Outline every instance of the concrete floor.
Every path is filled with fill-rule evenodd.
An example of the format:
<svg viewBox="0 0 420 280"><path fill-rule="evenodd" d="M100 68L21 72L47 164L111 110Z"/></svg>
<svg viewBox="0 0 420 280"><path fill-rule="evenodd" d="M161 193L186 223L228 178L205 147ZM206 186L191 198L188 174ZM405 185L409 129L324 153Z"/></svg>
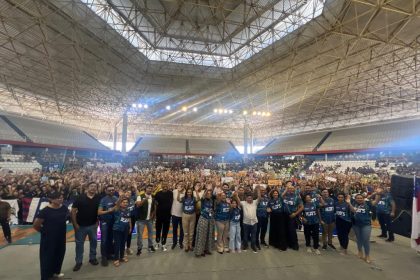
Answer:
<svg viewBox="0 0 420 280"><path fill-rule="evenodd" d="M292 279L353 280L357 279L406 280L420 280L420 256L409 247L409 239L397 236L397 240L393 245L373 237L377 242L372 244L371 249L374 262L370 265L360 260L354 255L356 251L355 243L351 241L350 246L351 255L341 256L338 252L330 251L323 251L321 256L307 253L303 244L303 235L299 233L301 250L297 252L293 251L281 252L272 248L263 250L256 254L249 251L238 254L228 254L220 255L216 253L204 258L195 258L192 253L185 253L178 248L167 252L143 253L140 257L130 256L129 262L116 268L111 265L107 267L93 266L87 263L88 242L85 243L85 260L82 269L76 273L71 270L74 264L74 243L68 243L66 255L63 266L64 279L143 279L163 280L208 279L215 280L220 279L263 280L276 279ZM0 279L39 279L38 245L15 245L0 250ZM374 231L372 235L376 236L378 232ZM335 245L339 242L335 239Z"/></svg>

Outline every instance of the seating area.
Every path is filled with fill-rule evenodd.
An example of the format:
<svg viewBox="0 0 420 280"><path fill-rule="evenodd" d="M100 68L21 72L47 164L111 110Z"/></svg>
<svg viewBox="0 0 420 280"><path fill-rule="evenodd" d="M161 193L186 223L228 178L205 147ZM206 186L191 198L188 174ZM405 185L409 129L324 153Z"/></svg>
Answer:
<svg viewBox="0 0 420 280"><path fill-rule="evenodd" d="M1 118L0 119L0 140L20 141L26 141L12 128Z"/></svg>
<svg viewBox="0 0 420 280"><path fill-rule="evenodd" d="M135 146L131 149L130 153L136 153L144 150L148 151L152 154L186 154L187 148L186 139L182 138L161 137L151 136L145 136L138 140Z"/></svg>
<svg viewBox="0 0 420 280"><path fill-rule="evenodd" d="M238 154L238 152L234 146L231 142L226 140L204 139L188 139L189 147L189 153L192 154L218 155L227 154L227 153L232 154Z"/></svg>
<svg viewBox="0 0 420 280"><path fill-rule="evenodd" d="M12 172L20 174L27 173L31 173L35 170L33 169L37 169L41 170L42 168L41 164L35 160L33 159L27 160L23 155L5 154L0 154L0 173L12 171Z"/></svg>
<svg viewBox="0 0 420 280"><path fill-rule="evenodd" d="M314 161L309 168L309 170L326 169L337 172L337 173L344 172L349 169L350 170L361 168L365 168L374 169L376 164L376 160L365 160L363 161Z"/></svg>
<svg viewBox="0 0 420 280"><path fill-rule="evenodd" d="M89 149L98 150L109 150L98 141L83 131L75 128L61 125L55 123L32 119L14 116L6 116L8 120L24 133L33 143L51 145L55 145ZM23 140L20 136L19 142Z"/></svg>
<svg viewBox="0 0 420 280"><path fill-rule="evenodd" d="M264 148L257 153L259 155L263 155L295 153L299 153L312 152L313 150L323 138L326 134L326 132L321 132L319 133L315 133L298 135L284 136L278 138L273 141Z"/></svg>
<svg viewBox="0 0 420 280"><path fill-rule="evenodd" d="M333 151L342 150L365 149L375 149L379 148L383 149L390 148L412 148L418 146L420 142L420 121L416 120L413 121L409 121L360 127L334 131L317 151Z"/></svg>

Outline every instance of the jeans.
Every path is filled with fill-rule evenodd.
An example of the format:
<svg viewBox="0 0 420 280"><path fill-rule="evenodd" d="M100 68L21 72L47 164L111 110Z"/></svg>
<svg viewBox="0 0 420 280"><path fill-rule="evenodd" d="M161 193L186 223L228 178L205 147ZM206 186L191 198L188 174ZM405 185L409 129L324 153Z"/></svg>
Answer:
<svg viewBox="0 0 420 280"><path fill-rule="evenodd" d="M113 249L113 232L112 228L113 226L113 222L111 221L102 221L100 222L101 234L101 247L100 245L101 251L101 257L106 259L111 258Z"/></svg>
<svg viewBox="0 0 420 280"><path fill-rule="evenodd" d="M306 245L306 247L310 247L311 245L311 237L313 241L313 247L314 249L318 249L319 247L319 224L304 224L304 233Z"/></svg>
<svg viewBox="0 0 420 280"><path fill-rule="evenodd" d="M337 234L340 245L343 249L347 249L348 248L349 238L349 233L352 227L352 223L348 221L346 221L340 218L336 218L336 224Z"/></svg>
<svg viewBox="0 0 420 280"><path fill-rule="evenodd" d="M127 226L124 230L120 231L115 230L113 231L114 245L114 260L119 260L124 258L125 248L125 244L127 239L128 233L129 228Z"/></svg>
<svg viewBox="0 0 420 280"><path fill-rule="evenodd" d="M177 244L178 242L178 226L180 227L179 244L183 244L184 234L182 221L182 217L172 216L173 234L173 244Z"/></svg>
<svg viewBox="0 0 420 280"><path fill-rule="evenodd" d="M267 231L268 221L268 216L266 217L258 217L257 232L256 234L257 238L256 242L259 247L260 244L265 244L265 236Z"/></svg>
<svg viewBox="0 0 420 280"><path fill-rule="evenodd" d="M327 243L328 241L328 244L332 244L333 232L333 231L335 227L335 223L332 223L328 224L323 224L322 227L322 239L323 245L327 245Z"/></svg>
<svg viewBox="0 0 420 280"><path fill-rule="evenodd" d="M248 241L250 235L251 237L251 248L254 250L256 250L256 237L257 227L257 223L253 225L245 224L244 222L243 226L244 232L243 237L244 237L243 241L244 249L247 249L248 247Z"/></svg>
<svg viewBox="0 0 420 280"><path fill-rule="evenodd" d="M377 213L377 217L381 227L382 236L388 236L388 237L390 240L394 240L394 234L392 230L392 220L390 214L384 213Z"/></svg>
<svg viewBox="0 0 420 280"><path fill-rule="evenodd" d="M147 227L148 247L149 248L153 246L153 239L152 241L153 235L153 221L151 220L139 220L136 222L137 226L137 246L139 250L141 250L143 246L142 239L143 241L143 236L144 228Z"/></svg>
<svg viewBox="0 0 420 280"><path fill-rule="evenodd" d="M169 231L170 223L170 216L163 216L161 217L157 216L156 223L156 242L159 243L161 242L162 245L166 245L167 236Z"/></svg>
<svg viewBox="0 0 420 280"><path fill-rule="evenodd" d="M97 237L97 226L95 223L94 225L88 226L80 226L78 231L75 232L76 252L75 262L78 264L83 262L84 247L84 243L87 235L89 238L90 247L89 254L89 260L94 260L96 259Z"/></svg>
<svg viewBox="0 0 420 280"><path fill-rule="evenodd" d="M238 222L236 223L232 222L230 223L229 238L229 249L232 251L241 249L241 230L240 223Z"/></svg>
<svg viewBox="0 0 420 280"><path fill-rule="evenodd" d="M353 225L353 229L355 233L357 241L357 246L360 253L364 247L365 256L369 256L370 250L370 241L371 229L371 225L361 225L363 226L357 225Z"/></svg>
<svg viewBox="0 0 420 280"><path fill-rule="evenodd" d="M3 231L4 236L7 241L11 243L11 234L10 225L7 219L0 219L0 223Z"/></svg>

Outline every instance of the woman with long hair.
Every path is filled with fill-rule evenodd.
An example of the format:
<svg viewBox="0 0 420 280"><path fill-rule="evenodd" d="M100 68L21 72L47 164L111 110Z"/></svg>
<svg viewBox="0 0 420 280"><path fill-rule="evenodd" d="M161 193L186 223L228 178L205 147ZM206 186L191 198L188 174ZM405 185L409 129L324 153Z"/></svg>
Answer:
<svg viewBox="0 0 420 280"><path fill-rule="evenodd" d="M270 199L267 207L267 211L270 215L270 224L269 241L269 245L274 247L283 251L287 250L287 233L286 229L287 225L286 222L286 218L283 205L283 200L280 196L278 190L273 190L270 195Z"/></svg>
<svg viewBox="0 0 420 280"><path fill-rule="evenodd" d="M227 201L226 193L222 192L217 195L215 204L215 217L217 232L217 249L218 253L223 254L225 248L228 248L229 221L230 215L230 205Z"/></svg>
<svg viewBox="0 0 420 280"><path fill-rule="evenodd" d="M197 189L195 198L193 194L193 189L189 188L185 190L185 196L181 198L181 192L178 192L177 200L182 204L182 221L184 232L184 244L185 252L192 251L193 249L192 242L193 244L193 238L196 221L196 202L199 197L199 193Z"/></svg>
<svg viewBox="0 0 420 280"><path fill-rule="evenodd" d="M201 200L201 206L200 217L198 221L197 228L195 245L194 252L196 257L205 256L206 254L211 255L211 251L214 247L214 233L215 229L214 212L214 203L211 189L207 189L204 194L204 196Z"/></svg>
<svg viewBox="0 0 420 280"><path fill-rule="evenodd" d="M349 205L345 202L345 194L340 192L337 196L337 201L335 204L335 217L337 234L341 249L343 250L341 254L347 254L347 250L349 241L349 233L352 227L350 211Z"/></svg>

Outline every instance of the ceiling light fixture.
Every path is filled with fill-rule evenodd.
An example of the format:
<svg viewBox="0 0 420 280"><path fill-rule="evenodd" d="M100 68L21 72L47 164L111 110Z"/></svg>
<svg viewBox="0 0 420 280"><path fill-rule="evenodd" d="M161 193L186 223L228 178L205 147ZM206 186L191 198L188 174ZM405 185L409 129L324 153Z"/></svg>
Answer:
<svg viewBox="0 0 420 280"><path fill-rule="evenodd" d="M186 112L187 111L187 107L185 106L183 106L182 109L182 111Z"/></svg>
<svg viewBox="0 0 420 280"><path fill-rule="evenodd" d="M248 113L245 109L243 112L243 115L247 115Z"/></svg>
<svg viewBox="0 0 420 280"><path fill-rule="evenodd" d="M197 107L194 107L193 110L195 112L197 112L198 108L197 110Z"/></svg>
<svg viewBox="0 0 420 280"><path fill-rule="evenodd" d="M169 110L167 111L171 110L171 106L169 105L167 105L166 108L166 110Z"/></svg>

